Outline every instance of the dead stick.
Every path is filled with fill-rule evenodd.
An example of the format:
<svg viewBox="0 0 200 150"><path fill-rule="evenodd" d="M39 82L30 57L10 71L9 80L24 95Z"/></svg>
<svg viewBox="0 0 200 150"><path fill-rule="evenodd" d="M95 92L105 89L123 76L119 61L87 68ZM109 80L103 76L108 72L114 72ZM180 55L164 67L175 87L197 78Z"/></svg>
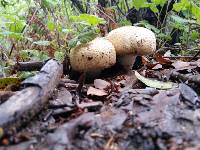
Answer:
<svg viewBox="0 0 200 150"><path fill-rule="evenodd" d="M20 62L16 63L13 67L14 70L21 71L36 71L41 69L45 62L41 61L36 61L32 62Z"/></svg>
<svg viewBox="0 0 200 150"><path fill-rule="evenodd" d="M200 50L189 60L191 61L195 59L195 57L196 59L199 54L200 54Z"/></svg>
<svg viewBox="0 0 200 150"><path fill-rule="evenodd" d="M186 59L190 59L194 57L192 56L171 56L167 57L169 56L164 56L163 58L176 59L181 59L185 58ZM195 58L200 59L200 57L196 56L198 57Z"/></svg>
<svg viewBox="0 0 200 150"><path fill-rule="evenodd" d="M39 73L34 76L27 79L23 82L23 87L27 87L21 91L19 91L0 106L0 128L2 128L4 132L4 135L10 135L17 131L23 126L27 124L36 114L40 112L47 102L49 97L58 83L62 74L62 65L55 60L49 60L43 67Z"/></svg>

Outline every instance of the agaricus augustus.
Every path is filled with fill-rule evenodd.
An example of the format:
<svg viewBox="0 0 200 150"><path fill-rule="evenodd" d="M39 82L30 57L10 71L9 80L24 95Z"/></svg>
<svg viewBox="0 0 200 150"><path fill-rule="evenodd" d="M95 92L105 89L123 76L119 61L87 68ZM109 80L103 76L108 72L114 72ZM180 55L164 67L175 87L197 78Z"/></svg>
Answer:
<svg viewBox="0 0 200 150"><path fill-rule="evenodd" d="M115 64L116 62L116 52L114 47L111 42L103 38L95 38L95 39L85 44L82 44L78 46L70 51L70 63L73 70L79 72L86 72L90 77L94 77L98 75L103 69L108 68Z"/></svg>
<svg viewBox="0 0 200 150"><path fill-rule="evenodd" d="M136 55L148 55L153 53L156 49L156 39L155 35L152 31L148 29L143 27L129 26L125 26L118 28L111 31L106 37L113 45L115 49L119 63L126 69L131 69L132 65L133 67L134 60Z"/></svg>

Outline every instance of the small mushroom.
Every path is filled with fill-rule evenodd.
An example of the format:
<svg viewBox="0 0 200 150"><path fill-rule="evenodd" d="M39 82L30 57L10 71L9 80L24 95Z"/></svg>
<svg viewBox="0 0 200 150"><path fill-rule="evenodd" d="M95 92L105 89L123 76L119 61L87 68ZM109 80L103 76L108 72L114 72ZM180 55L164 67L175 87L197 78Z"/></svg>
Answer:
<svg viewBox="0 0 200 150"><path fill-rule="evenodd" d="M115 64L116 62L116 54L115 49L111 42L103 38L97 38L85 44L82 44L78 46L70 51L70 63L73 70L79 72L86 72L89 77L94 77L98 75L103 69L108 68Z"/></svg>
<svg viewBox="0 0 200 150"><path fill-rule="evenodd" d="M107 35L106 39L107 39L114 45L119 63L124 66L125 69L131 69L132 65L133 67L134 60L136 55L147 55L153 53L156 49L156 39L155 35L152 31L148 29L143 27L129 26L125 26L113 30Z"/></svg>

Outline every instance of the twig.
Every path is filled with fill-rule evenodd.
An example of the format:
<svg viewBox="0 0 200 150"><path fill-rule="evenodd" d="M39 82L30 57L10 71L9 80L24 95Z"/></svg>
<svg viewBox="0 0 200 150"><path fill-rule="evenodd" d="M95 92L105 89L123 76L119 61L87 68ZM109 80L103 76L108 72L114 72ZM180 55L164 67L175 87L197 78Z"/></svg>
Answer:
<svg viewBox="0 0 200 150"><path fill-rule="evenodd" d="M116 23L112 18L103 11L97 7L97 9L107 17L114 23Z"/></svg>
<svg viewBox="0 0 200 150"><path fill-rule="evenodd" d="M181 59L185 58L186 59L190 59L194 57L192 56L164 56L163 58L176 59ZM197 56L196 56L197 59L200 59L200 55L199 57Z"/></svg>
<svg viewBox="0 0 200 150"><path fill-rule="evenodd" d="M72 107L72 108L76 105L65 104L55 105L51 104L47 107L50 109L56 109L68 107Z"/></svg>
<svg viewBox="0 0 200 150"><path fill-rule="evenodd" d="M126 16L126 15L120 8L117 3L115 3L119 12L124 16Z"/></svg>
<svg viewBox="0 0 200 150"><path fill-rule="evenodd" d="M124 0L127 8L129 12L130 9L127 1L128 0Z"/></svg>
<svg viewBox="0 0 200 150"><path fill-rule="evenodd" d="M200 50L189 60L191 61L195 59L195 57L196 59L199 54L200 54Z"/></svg>

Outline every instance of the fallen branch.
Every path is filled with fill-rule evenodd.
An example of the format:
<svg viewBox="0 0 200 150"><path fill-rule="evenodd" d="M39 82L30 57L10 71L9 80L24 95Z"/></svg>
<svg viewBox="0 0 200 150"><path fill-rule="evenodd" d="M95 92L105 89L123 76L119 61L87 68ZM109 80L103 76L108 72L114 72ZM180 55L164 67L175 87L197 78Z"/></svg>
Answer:
<svg viewBox="0 0 200 150"><path fill-rule="evenodd" d="M43 67L40 72L36 75L25 80L22 84L26 88L18 92L1 105L0 106L0 126L3 130L4 131L4 135L9 135L19 130L21 126L26 125L26 123L32 119L45 105L48 100L49 97L56 86L59 82L60 78L62 74L62 65L55 60L49 60Z"/></svg>
<svg viewBox="0 0 200 150"><path fill-rule="evenodd" d="M45 62L41 61L36 61L32 62L20 62L16 63L13 67L14 70L19 71L36 71L41 69Z"/></svg>
<svg viewBox="0 0 200 150"><path fill-rule="evenodd" d="M196 75L186 74L182 74L178 72L174 71L171 73L171 77L176 79L180 79L184 81L187 81L195 83L199 85L200 85L200 75Z"/></svg>

